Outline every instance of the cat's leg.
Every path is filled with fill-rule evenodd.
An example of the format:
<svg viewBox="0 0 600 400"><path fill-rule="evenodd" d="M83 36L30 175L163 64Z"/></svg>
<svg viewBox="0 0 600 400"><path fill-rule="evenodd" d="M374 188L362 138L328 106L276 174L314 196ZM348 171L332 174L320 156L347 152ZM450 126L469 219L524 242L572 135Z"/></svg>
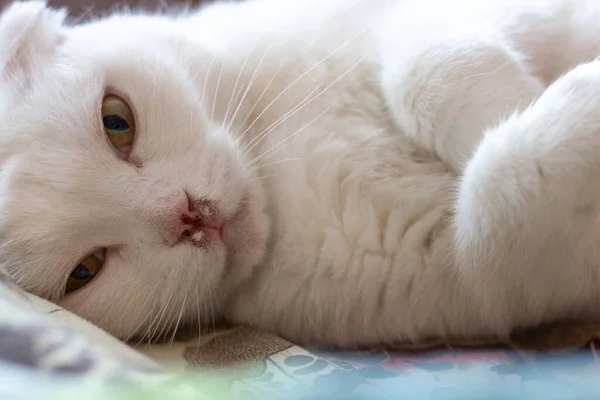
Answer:
<svg viewBox="0 0 600 400"><path fill-rule="evenodd" d="M455 219L455 246L457 265L464 281L473 292L485 315L498 330L516 324L533 324L549 318L583 316L599 299L600 285L598 263L586 247L598 245L598 217L600 210L600 60L577 67L549 87L534 104L522 113L513 116L486 134L466 168L459 187Z"/></svg>
<svg viewBox="0 0 600 400"><path fill-rule="evenodd" d="M580 63L592 61L600 55L600 2L593 0L498 0L489 2L421 0L417 2L402 2L387 14L382 25L381 36L382 88L386 99L398 124L405 133L427 149L441 157L455 172L460 173L486 129L519 109L526 107L556 79Z"/></svg>
<svg viewBox="0 0 600 400"><path fill-rule="evenodd" d="M458 270L466 289L472 291L473 303L479 306L490 330L505 333L516 324L526 325L561 316L578 317L594 310L593 303L600 300L599 260L600 234L597 223L600 201L600 66L595 62L567 73L546 91L546 79L538 80L520 55L502 33L485 24L478 25L476 20L451 18L441 11L439 20L421 21L406 13L397 26L387 25L382 48L382 84L391 110L404 133L446 162L460 179L455 219L455 253Z"/></svg>
<svg viewBox="0 0 600 400"><path fill-rule="evenodd" d="M381 77L383 92L397 123L404 133L431 153L436 154L456 173L460 173L479 142L485 129L513 113L520 107L527 107L545 88L528 70L521 57L509 44L507 39L492 26L461 14L463 21L456 15L451 18L445 13L427 14L419 10L409 10L402 7L389 16L381 37L382 72Z"/></svg>

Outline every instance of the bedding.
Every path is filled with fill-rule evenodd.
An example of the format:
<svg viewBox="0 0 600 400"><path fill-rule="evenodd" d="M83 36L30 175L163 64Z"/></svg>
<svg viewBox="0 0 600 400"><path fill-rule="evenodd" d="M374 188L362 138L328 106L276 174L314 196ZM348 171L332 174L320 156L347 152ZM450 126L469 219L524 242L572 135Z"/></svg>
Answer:
<svg viewBox="0 0 600 400"><path fill-rule="evenodd" d="M600 324L569 322L558 323L515 334L510 343L501 344L488 340L444 344L435 340L418 346L399 345L393 348L346 352L302 348L276 336L244 327L214 330L196 338L161 344L134 343L125 345L89 323L55 305L23 292L0 272L0 399L94 399L109 398L178 399L227 398L254 399L268 394L268 398L326 399L383 399L392 398L455 399L484 398L489 399L538 397L564 399L592 398L600 395L600 363L596 349L600 342Z"/></svg>

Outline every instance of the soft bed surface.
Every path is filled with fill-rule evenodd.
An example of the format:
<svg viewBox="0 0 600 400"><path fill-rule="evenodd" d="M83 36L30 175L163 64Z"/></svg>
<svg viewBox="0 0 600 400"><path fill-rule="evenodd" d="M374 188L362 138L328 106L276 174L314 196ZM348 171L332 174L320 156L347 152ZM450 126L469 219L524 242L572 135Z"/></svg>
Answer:
<svg viewBox="0 0 600 400"><path fill-rule="evenodd" d="M511 344L501 346L485 340L443 345L434 341L422 344L421 349L384 349L356 352L338 352L319 349L305 349L273 335L243 327L217 331L187 341L154 345L142 344L127 346L92 325L55 305L23 293L0 273L0 399L145 399L254 398L285 399L417 399L516 399L537 397L563 399L595 398L600 396L600 361L595 353L600 325L571 322L558 323L515 335ZM534 348L555 350L541 353Z"/></svg>

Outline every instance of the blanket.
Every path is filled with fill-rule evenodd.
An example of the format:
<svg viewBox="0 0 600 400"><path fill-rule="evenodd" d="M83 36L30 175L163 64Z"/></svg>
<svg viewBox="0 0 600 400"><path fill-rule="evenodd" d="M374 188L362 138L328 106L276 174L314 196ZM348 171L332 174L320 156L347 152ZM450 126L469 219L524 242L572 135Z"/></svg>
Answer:
<svg viewBox="0 0 600 400"><path fill-rule="evenodd" d="M251 399L265 393L282 398L359 398L363 399L406 398L464 399L469 398L526 398L543 390L545 398L579 398L600 394L600 385L595 378L600 370L596 349L600 332L600 324L565 321L514 334L509 343L499 343L490 339L444 342L434 340L416 345L400 344L379 349L348 352L303 348L274 335L245 327L236 327L203 333L200 337L172 343L154 344L140 343L124 344L88 322L53 304L22 291L4 274L0 273L0 399L92 399L111 398L175 399L228 398Z"/></svg>

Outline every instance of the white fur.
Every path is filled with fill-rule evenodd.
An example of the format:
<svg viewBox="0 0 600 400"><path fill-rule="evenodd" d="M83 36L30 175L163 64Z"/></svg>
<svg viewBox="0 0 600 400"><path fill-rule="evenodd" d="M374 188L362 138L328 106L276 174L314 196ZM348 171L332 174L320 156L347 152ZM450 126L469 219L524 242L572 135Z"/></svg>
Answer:
<svg viewBox="0 0 600 400"><path fill-rule="evenodd" d="M272 331L297 342L353 347L442 336L507 335L512 329L558 318L597 318L600 299L598 224L600 182L600 62L593 61L600 53L600 6L592 0L473 1L411 0L252 0L242 3L218 3L181 16L115 15L76 26L61 25L61 16L34 2L13 4L0 19L0 130L0 260L26 289L62 304L123 339L138 334L154 339L184 323L206 323L218 317ZM201 248L173 242L186 190L195 199L212 201L228 222L224 240ZM134 108L137 120L136 141L128 161L117 157L103 133L98 109L105 91L120 93ZM82 290L62 296L68 274L84 256L107 247L106 262L100 274Z"/></svg>

